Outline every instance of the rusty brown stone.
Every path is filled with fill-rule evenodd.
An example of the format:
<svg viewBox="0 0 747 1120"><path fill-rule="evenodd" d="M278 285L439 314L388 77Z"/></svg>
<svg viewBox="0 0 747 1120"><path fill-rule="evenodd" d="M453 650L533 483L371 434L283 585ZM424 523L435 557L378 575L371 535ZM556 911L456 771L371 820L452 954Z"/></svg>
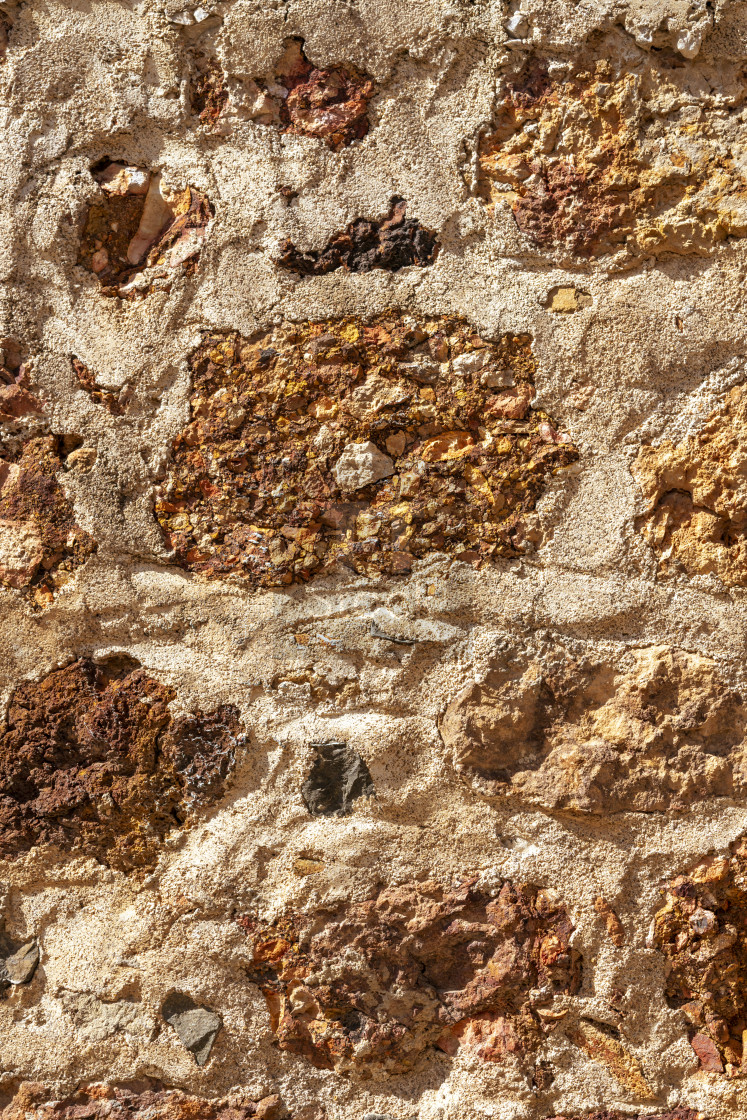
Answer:
<svg viewBox="0 0 747 1120"><path fill-rule="evenodd" d="M29 415L40 415L43 411L43 406L39 398L29 391L29 364L23 361L23 353L16 339L10 338L0 340L0 420L16 420Z"/></svg>
<svg viewBox="0 0 747 1120"><path fill-rule="evenodd" d="M539 654L515 645L505 657L499 657L483 682L467 684L446 708L439 728L458 772L476 789L490 798L514 797L542 807L594 813L681 810L708 797L738 795L746 789L747 708L741 694L726 685L715 660L664 645L639 648L614 647L588 664L582 648L569 649L559 643Z"/></svg>
<svg viewBox="0 0 747 1120"><path fill-rule="evenodd" d="M22 590L35 606L44 606L51 602L56 592L96 549L96 541L76 524L73 509L60 484L58 476L63 467L63 438L59 436L31 437L17 446L12 443L0 448L0 584Z"/></svg>
<svg viewBox="0 0 747 1120"><path fill-rule="evenodd" d="M625 933L624 928L611 904L600 896L595 899L594 903L594 907L596 911L604 921L609 936L614 945L619 948L625 943Z"/></svg>
<svg viewBox="0 0 747 1120"><path fill-rule="evenodd" d="M604 1066L617 1081L636 1099L649 1099L655 1094L644 1076L640 1062L630 1051L621 1038L618 1030L606 1024L582 1018L574 1029L568 1031L568 1035L575 1044L585 1051L590 1058Z"/></svg>
<svg viewBox="0 0 747 1120"><path fill-rule="evenodd" d="M350 224L342 233L337 234L319 251L301 252L289 240L283 243L277 264L287 270L303 275L321 275L341 268L349 272L367 272L377 268L393 272L412 265L426 266L433 263L438 253L438 245L435 233L421 226L418 220L406 217L406 201L395 197L386 216L381 222L358 219Z"/></svg>
<svg viewBox="0 0 747 1120"><path fill-rule="evenodd" d="M634 257L672 252L703 253L720 240L747 234L743 206L745 178L729 154L733 140L724 104L735 114L747 103L747 80L740 63L723 60L718 67L717 94L711 87L699 62L690 62L667 51L646 51L619 31L595 36L569 60L540 54L518 55L504 82L491 128L478 139L476 191L492 206L509 205L519 229L545 251L561 250L586 259L620 251ZM694 118L680 111L684 102L694 104ZM667 134L666 158L661 157L660 137Z"/></svg>
<svg viewBox="0 0 747 1120"><path fill-rule="evenodd" d="M434 1047L449 1055L465 1047L483 1061L501 1061L511 1054L519 1060L535 1051L547 1031L553 1029L537 1012L555 996L579 990L582 960L569 944L573 928L563 904L537 888L505 882L500 889L489 893L474 877L451 889L430 880L384 889L370 900L291 915L267 926L250 916L240 919L252 946L252 961L247 975L263 992L280 1049L305 1056L313 1065L366 1078L404 1073L416 1067L422 1056Z"/></svg>
<svg viewBox="0 0 747 1120"><path fill-rule="evenodd" d="M122 871L154 865L164 837L188 821L196 810L221 796L243 736L236 709L224 705L213 712L174 716L167 707L177 694L129 662L98 665L83 659L48 674L44 679L19 685L11 696L6 726L0 734L0 858L11 859L47 843L67 853L92 857Z"/></svg>
<svg viewBox="0 0 747 1120"><path fill-rule="evenodd" d="M555 430L545 412L531 408L535 364L528 336L505 335L497 342L484 342L465 321L447 318L415 320L394 312L365 323L350 319L284 325L250 338L212 332L192 355L191 423L174 442L173 459L154 510L180 565L212 577L234 574L259 587L306 580L340 562L362 573L407 574L414 559L438 551L478 564L521 553L525 520L552 474L577 459L577 451Z"/></svg>
<svg viewBox="0 0 747 1120"><path fill-rule="evenodd" d="M747 869L747 841L743 838L733 845L729 856L704 858L691 872L677 876L666 888L666 901L655 917L653 939L655 946L667 957L668 971L665 993L669 1007L682 1009L689 1023L689 1039L703 1069L716 1073L736 1074L743 1070L745 1063L744 1039L747 1035L747 889L744 882Z"/></svg>
<svg viewBox="0 0 747 1120"><path fill-rule="evenodd" d="M148 292L154 280L167 281L174 269L180 268L190 274L203 245L214 210L205 195L191 187L181 191L167 191L159 173L105 160L93 168L94 178L99 188L99 198L90 205L84 217L78 257L78 263L98 277L104 294L130 297Z"/></svg>
<svg viewBox="0 0 747 1120"><path fill-rule="evenodd" d="M203 51L195 50L190 53L190 95L192 112L198 117L204 127L209 131L217 131L219 124L219 120L225 109L228 99L228 93L225 86L225 76L217 60L209 56Z"/></svg>
<svg viewBox="0 0 747 1120"><path fill-rule="evenodd" d="M286 41L284 52L271 75L256 78L251 84L255 100L248 110L248 115L258 123L279 128L282 132L305 136L325 141L329 148L336 151L366 136L369 130L368 105L374 93L374 83L368 76L352 65L317 69L305 56L303 39L292 38Z"/></svg>
<svg viewBox="0 0 747 1120"><path fill-rule="evenodd" d="M643 494L646 510L636 525L657 556L660 576L665 577L684 570L689 575L714 574L727 586L747 586L747 484L740 466L742 454L747 454L747 387L740 385L730 390L723 408L711 414L698 432L676 445L667 440L656 446L643 445L631 470Z"/></svg>
<svg viewBox="0 0 747 1120"><path fill-rule="evenodd" d="M289 1114L278 1096L273 1095L256 1102L241 1094L224 1098L218 1097L206 1098L163 1087L159 1082L144 1080L127 1086L99 1083L83 1085L70 1095L60 1098L50 1089L40 1083L25 1082L18 1089L10 1102L1 1113L1 1120L106 1120L114 1115L123 1120L151 1120L155 1115L161 1120L287 1120Z"/></svg>
<svg viewBox="0 0 747 1120"><path fill-rule="evenodd" d="M89 395L94 402L102 405L113 415L122 415L125 411L125 407L118 394L101 388L98 384L94 373L82 362L74 356L71 359L72 368L80 385Z"/></svg>

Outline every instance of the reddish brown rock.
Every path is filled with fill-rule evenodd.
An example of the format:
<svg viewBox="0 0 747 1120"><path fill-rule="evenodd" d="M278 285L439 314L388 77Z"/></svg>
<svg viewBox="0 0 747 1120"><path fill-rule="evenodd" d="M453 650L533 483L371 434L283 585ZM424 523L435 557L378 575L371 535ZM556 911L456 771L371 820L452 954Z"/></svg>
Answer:
<svg viewBox="0 0 747 1120"><path fill-rule="evenodd" d="M225 1098L203 1098L163 1087L157 1082L142 1081L136 1088L98 1083L84 1085L71 1095L60 1099L44 1086L37 1083L23 1083L2 1113L2 1120L110 1120L114 1115L120 1120L197 1120L287 1120L289 1114L277 1096L269 1096L255 1103L242 1095Z"/></svg>
<svg viewBox="0 0 747 1120"><path fill-rule="evenodd" d="M0 584L22 590L36 606L48 605L56 592L97 548L94 539L76 524L73 509L60 484L58 476L63 466L63 438L58 436L39 436L27 440L19 446L0 447Z"/></svg>
<svg viewBox="0 0 747 1120"><path fill-rule="evenodd" d="M747 706L740 692L728 687L715 660L667 646L621 647L585 654L583 647L570 649L558 643L535 655L517 645L479 682L468 683L445 709L439 729L457 770L476 790L491 798L515 797L540 807L593 813L682 810L708 797L740 795L747 790Z"/></svg>
<svg viewBox="0 0 747 1120"><path fill-rule="evenodd" d="M29 365L23 361L22 352L16 340L9 338L0 340L0 420L16 420L25 416L42 414L43 408L41 401L29 391L28 383Z"/></svg>
<svg viewBox="0 0 747 1120"><path fill-rule="evenodd" d="M537 1013L558 994L574 993L580 985L581 960L568 942L574 929L563 905L543 890L505 882L499 892L489 893L473 878L450 890L434 882L409 883L386 889L369 901L294 914L267 927L249 917L240 920L252 943L252 961L248 975L263 991L280 1049L305 1056L313 1065L367 1078L404 1073L414 1068L426 1051L435 1047L449 1055L466 1046L484 1061L501 1061L511 1054L520 1060L537 1049L546 1031L553 1028Z"/></svg>
<svg viewBox="0 0 747 1120"><path fill-rule="evenodd" d="M545 413L531 408L535 364L528 336L506 335L497 342L483 341L465 321L447 318L415 320L395 312L364 323L350 319L284 325L246 339L234 334L208 334L192 356L191 424L176 438L171 466L155 512L180 565L212 577L234 574L259 587L305 580L340 563L364 574L407 574L414 559L438 551L478 564L521 553L526 518L552 475L578 458L574 447L556 432Z"/></svg>
<svg viewBox="0 0 747 1120"><path fill-rule="evenodd" d="M321 275L341 268L349 272L366 272L376 269L391 271L414 265L426 266L433 263L438 253L438 246L434 232L422 227L416 219L406 217L406 201L394 198L387 217L379 222L359 219L350 224L343 232L334 236L321 251L300 252L289 240L283 243L277 263L283 268L301 275Z"/></svg>
<svg viewBox="0 0 747 1120"><path fill-rule="evenodd" d="M125 413L125 405L120 398L119 394L103 389L97 383L95 374L82 362L77 357L71 356L71 365L80 385L89 395L94 402L102 405L113 415L119 416Z"/></svg>
<svg viewBox="0 0 747 1120"><path fill-rule="evenodd" d="M176 692L129 664L98 665L82 659L37 681L20 685L11 696L6 726L0 735L0 858L11 859L47 843L68 853L92 857L123 871L150 866L156 861L163 837L189 820L195 811L219 797L233 768L236 749L244 742L236 709L225 705L213 712L174 716L168 707Z"/></svg>
<svg viewBox="0 0 747 1120"><path fill-rule="evenodd" d="M148 291L153 280L166 280L171 271L178 267L193 270L206 236L213 210L206 196L189 186L184 191L168 191L164 185L160 174L114 162L105 161L92 169L101 197L90 205L84 219L78 258L78 263L96 275L101 283L104 294L130 296ZM148 271L141 284L137 276Z"/></svg>
<svg viewBox="0 0 747 1120"><path fill-rule="evenodd" d="M191 52L190 63L190 86L191 108L207 131L217 131L219 122L228 101L228 95L225 85L225 76L217 60L198 50Z"/></svg>
<svg viewBox="0 0 747 1120"><path fill-rule="evenodd" d="M655 916L653 942L667 958L668 972L665 993L670 1008L681 1008L690 1024L689 1038L702 1068L715 1073L736 1074L745 1068L747 1024L747 842L744 838L732 846L730 857L707 857L689 873L678 876L667 886L665 906Z"/></svg>
<svg viewBox="0 0 747 1120"><path fill-rule="evenodd" d="M568 58L516 52L502 81L492 126L478 139L475 189L493 207L510 206L517 225L541 250L587 258L620 252L632 258L669 252L703 253L726 238L747 235L744 205L745 175L730 151L740 143L734 126L747 100L747 81L741 61L724 58L718 65L687 61L668 50L649 51L618 30L595 36Z"/></svg>
<svg viewBox="0 0 747 1120"><path fill-rule="evenodd" d="M248 114L259 123L273 125L282 131L323 140L335 152L366 136L369 130L368 105L374 93L374 83L368 76L352 66L317 68L306 58L303 39L290 39L272 75L253 81L254 102Z"/></svg>

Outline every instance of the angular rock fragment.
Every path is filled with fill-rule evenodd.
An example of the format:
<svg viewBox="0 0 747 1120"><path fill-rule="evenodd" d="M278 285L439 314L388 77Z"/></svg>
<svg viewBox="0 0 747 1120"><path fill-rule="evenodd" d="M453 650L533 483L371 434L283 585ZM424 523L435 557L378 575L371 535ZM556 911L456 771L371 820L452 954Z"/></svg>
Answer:
<svg viewBox="0 0 747 1120"><path fill-rule="evenodd" d="M177 694L141 670L124 663L99 666L84 658L37 681L20 685L11 696L6 727L0 732L0 858L12 859L42 844L51 844L63 851L92 857L121 870L154 865L163 839L199 809L221 796L243 738L237 710L227 705L208 713L174 716L167 707Z"/></svg>
<svg viewBox="0 0 747 1120"><path fill-rule="evenodd" d="M198 1066L206 1065L216 1037L222 1025L222 1018L210 1009L196 1004L188 995L181 993L174 993L165 1000L161 1010L164 1020L172 1026L182 1043L193 1055Z"/></svg>
<svg viewBox="0 0 747 1120"><path fill-rule="evenodd" d="M8 338L0 340L0 421L17 420L25 416L42 414L43 409L42 402L28 390L28 365L23 360L21 349L15 339Z"/></svg>
<svg viewBox="0 0 747 1120"><path fill-rule="evenodd" d="M87 366L73 355L70 362L80 385L89 395L93 401L104 406L112 415L123 415L125 411L125 406L121 399L119 394L103 389L98 385L95 375Z"/></svg>
<svg viewBox="0 0 747 1120"><path fill-rule="evenodd" d="M453 889L428 880L385 889L366 902L343 904L292 915L266 926L249 916L240 920L251 941L253 957L248 977L263 990L280 1049L305 1056L314 1066L366 1078L400 1074L414 1069L424 1054L434 1046L449 1055L466 1046L484 1061L502 1061L510 1054L520 1061L537 1049L550 1026L537 1012L557 994L575 992L580 984L581 960L568 943L574 928L562 904L538 888L504 882L500 890L488 892L474 876Z"/></svg>
<svg viewBox="0 0 747 1120"><path fill-rule="evenodd" d="M747 386L739 385L730 391L723 409L710 415L699 432L676 445L669 441L653 446L642 446L631 470L644 496L646 512L638 522L639 529L658 557L660 575L665 576L684 570L688 575L714 574L727 586L747 586L747 482L741 464L747 452Z"/></svg>
<svg viewBox="0 0 747 1120"><path fill-rule="evenodd" d="M395 198L385 219L379 222L359 219L351 223L344 232L336 235L319 251L301 252L289 240L283 243L277 263L283 268L301 275L321 275L341 268L349 272L367 272L377 268L393 272L412 265L426 266L433 263L438 253L438 245L435 233L421 226L418 220L406 217L406 201Z"/></svg>
<svg viewBox="0 0 747 1120"><path fill-rule="evenodd" d="M168 191L159 173L115 162L104 161L92 169L101 197L91 204L84 219L78 258L78 263L97 276L106 295L132 296L146 293L154 280L165 281L173 269L182 266L188 271L194 267L205 240L213 213L212 207L205 195L191 187L181 191Z"/></svg>
<svg viewBox="0 0 747 1120"><path fill-rule="evenodd" d="M589 665L581 649L573 653L559 645L541 656L517 649L497 662L484 681L467 685L447 707L439 728L457 769L478 791L489 797L513 796L542 807L595 813L682 810L706 797L739 795L747 791L747 706L741 694L726 685L714 660L666 646L611 649Z"/></svg>
<svg viewBox="0 0 747 1120"><path fill-rule="evenodd" d="M35 606L44 606L51 602L56 592L96 549L96 541L75 523L73 509L57 478L63 466L63 436L39 436L17 443L11 440L0 448L0 585L20 589Z"/></svg>
<svg viewBox="0 0 747 1120"><path fill-rule="evenodd" d="M6 991L9 987L27 984L32 980L40 959L38 944L35 940L20 944L15 942L4 933L0 933L0 991Z"/></svg>
<svg viewBox="0 0 747 1120"><path fill-rule="evenodd" d="M287 41L283 55L271 75L247 84L248 115L258 123L277 126L283 132L324 140L331 150L336 151L366 136L369 130L368 105L374 93L373 80L353 66L317 68L305 57L303 40L294 38Z"/></svg>
<svg viewBox="0 0 747 1120"><path fill-rule="evenodd" d="M180 565L213 578L233 574L258 587L302 581L342 563L363 574L407 574L414 559L438 551L479 564L501 556L519 556L524 544L525 520L552 475L578 458L567 437L558 434L546 414L531 407L535 364L528 336L506 335L496 343L483 341L465 321L447 318L415 319L392 313L365 323L350 319L284 325L246 339L236 334L209 333L192 356L191 423L175 440L171 465L154 510Z"/></svg>
<svg viewBox="0 0 747 1120"><path fill-rule="evenodd" d="M692 871L672 879L666 890L666 902L655 917L653 939L655 946L667 957L668 971L665 992L668 1005L683 1011L689 1024L689 1038L702 1067L712 1072L734 1074L744 1070L747 1063L747 843L743 838L733 845L729 857L705 857Z"/></svg>
<svg viewBox="0 0 747 1120"><path fill-rule="evenodd" d="M205 1120L286 1120L288 1113L279 1098L273 1095L256 1102L249 1099L242 1093L226 1098L214 1097L204 1098L164 1087L158 1082L139 1081L138 1091L132 1087L101 1083L87 1084L63 1099L52 1089L38 1083L22 1083L2 1113L2 1120L80 1120L84 1116L89 1120L110 1120L114 1115L120 1120Z"/></svg>
<svg viewBox="0 0 747 1120"><path fill-rule="evenodd" d="M669 252L701 253L728 237L743 237L747 231L746 179L741 161L732 155L744 145L744 126L739 112L747 103L747 78L740 60L684 61L667 51L649 52L618 30L595 38L567 58L521 52L511 58L491 127L478 141L476 191L492 206L508 203L519 228L546 252L560 251L587 258L621 251L632 258Z"/></svg>
<svg viewBox="0 0 747 1120"><path fill-rule="evenodd" d="M364 761L348 744L341 742L311 743L317 756L308 779L303 783L301 790L304 801L312 816L341 816L350 814L355 799L375 796L375 789L368 769Z"/></svg>

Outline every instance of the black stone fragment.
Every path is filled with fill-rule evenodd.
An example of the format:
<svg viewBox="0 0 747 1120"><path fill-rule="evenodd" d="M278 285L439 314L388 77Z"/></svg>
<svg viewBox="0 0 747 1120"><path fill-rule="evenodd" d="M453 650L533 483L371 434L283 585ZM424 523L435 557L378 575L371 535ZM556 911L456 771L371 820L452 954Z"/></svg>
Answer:
<svg viewBox="0 0 747 1120"><path fill-rule="evenodd" d="M206 1063L218 1032L222 1025L221 1017L210 1009L196 1004L188 995L181 993L172 993L162 1004L161 1012L164 1019L176 1032L182 1043L193 1055L198 1066L202 1066Z"/></svg>
<svg viewBox="0 0 747 1120"><path fill-rule="evenodd" d="M421 226L417 219L406 218L406 201L394 198L386 219L379 222L359 219L349 225L346 230L335 235L322 250L302 253L289 241L282 243L280 256L276 262L279 266L302 275L321 275L340 268L353 272L367 272L374 269L394 271L413 265L425 266L433 263L438 253L438 246L435 233Z"/></svg>
<svg viewBox="0 0 747 1120"><path fill-rule="evenodd" d="M347 743L341 742L311 743L317 755L308 779L302 785L301 790L304 801L312 816L342 816L350 814L355 799L364 796L375 796L375 790L370 773L364 761Z"/></svg>

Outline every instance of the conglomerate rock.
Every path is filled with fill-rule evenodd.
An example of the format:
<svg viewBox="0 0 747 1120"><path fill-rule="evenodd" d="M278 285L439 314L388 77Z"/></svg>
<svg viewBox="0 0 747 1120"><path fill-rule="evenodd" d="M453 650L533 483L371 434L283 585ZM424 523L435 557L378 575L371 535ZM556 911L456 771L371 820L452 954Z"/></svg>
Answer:
<svg viewBox="0 0 747 1120"><path fill-rule="evenodd" d="M747 842L744 838L733 845L731 856L705 858L691 872L676 876L667 886L667 901L655 916L652 941L667 958L666 998L670 1007L681 1009L689 1025L688 1036L703 1069L718 1073L739 1074L746 1066L745 1043L747 1039Z"/></svg>
<svg viewBox="0 0 747 1120"><path fill-rule="evenodd" d="M727 586L744 586L747 582L747 481L742 465L747 451L747 387L740 385L730 391L723 408L713 413L698 432L676 445L667 440L655 446L643 445L632 467L632 472L643 494L646 511L637 524L658 558L660 574L669 575L684 570L688 575L714 574Z"/></svg>
<svg viewBox="0 0 747 1120"><path fill-rule="evenodd" d="M568 438L558 433L545 412L531 407L535 364L528 336L505 335L496 343L484 341L464 321L447 318L416 319L394 312L365 323L352 319L285 325L247 339L235 334L208 334L192 357L191 424L176 438L169 474L154 508L179 564L212 577L237 574L255 587L302 581L341 562L365 574L410 572L414 558L439 551L479 564L496 557L517 555L524 537L524 521L552 474L578 457Z"/></svg>
<svg viewBox="0 0 747 1120"><path fill-rule="evenodd" d="M143 1082L136 1088L126 1085L95 1083L82 1086L73 1093L60 1099L41 1083L23 1083L1 1113L3 1120L82 1120L83 1116L91 1120L286 1120L288 1112L278 1097L273 1095L254 1102L243 1096L224 1097L200 1097L175 1089L164 1088L160 1084Z"/></svg>
<svg viewBox="0 0 747 1120"><path fill-rule="evenodd" d="M21 590L35 606L47 606L57 592L96 549L96 543L90 534L76 524L74 510L60 483L65 453L65 439L60 436L34 436L24 440L7 435L0 445L0 585Z"/></svg>
<svg viewBox="0 0 747 1120"><path fill-rule="evenodd" d="M548 1027L542 1015L556 994L575 993L581 984L581 960L569 942L574 928L563 905L548 891L507 882L491 893L473 877L452 888L430 881L385 888L369 901L295 913L268 926L248 916L240 920L253 946L249 978L260 986L267 1002L279 1048L305 1056L313 1065L366 1078L400 1074L415 1067L425 1051L434 1047L453 1055L462 1047L486 1062L498 1062L513 1054L519 1059L537 1050Z"/></svg>
<svg viewBox="0 0 747 1120"><path fill-rule="evenodd" d="M640 1113L622 1112L618 1110L598 1110L581 1114L573 1114L568 1113L562 1116L548 1117L548 1120L701 1120L701 1115L694 1110L686 1107L679 1107L672 1110Z"/></svg>
<svg viewBox="0 0 747 1120"><path fill-rule="evenodd" d="M689 60L669 50L648 51L617 31L596 37L570 56L520 52L504 77L492 127L479 138L476 189L490 204L509 203L518 227L546 252L561 250L586 258L622 251L631 258L666 253L702 253L721 240L747 234L747 187L737 115L747 103L747 82L741 62Z"/></svg>
<svg viewBox="0 0 747 1120"><path fill-rule="evenodd" d="M439 728L458 772L478 790L489 797L517 797L534 805L595 813L682 810L709 796L743 796L747 787L747 704L741 693L725 686L715 660L663 645L611 652L607 658L589 662L559 645L541 657L517 650L496 663L483 682L467 684L446 708Z"/></svg>
<svg viewBox="0 0 747 1120"><path fill-rule="evenodd" d="M108 667L83 658L36 681L20 685L11 696L6 725L0 736L0 859L12 859L47 843L65 852L92 856L111 866L127 870L154 864L164 837L190 819L194 811L219 797L231 772L243 736L236 709L225 705L213 712L174 716L167 707L177 694L141 670L115 661Z"/></svg>

